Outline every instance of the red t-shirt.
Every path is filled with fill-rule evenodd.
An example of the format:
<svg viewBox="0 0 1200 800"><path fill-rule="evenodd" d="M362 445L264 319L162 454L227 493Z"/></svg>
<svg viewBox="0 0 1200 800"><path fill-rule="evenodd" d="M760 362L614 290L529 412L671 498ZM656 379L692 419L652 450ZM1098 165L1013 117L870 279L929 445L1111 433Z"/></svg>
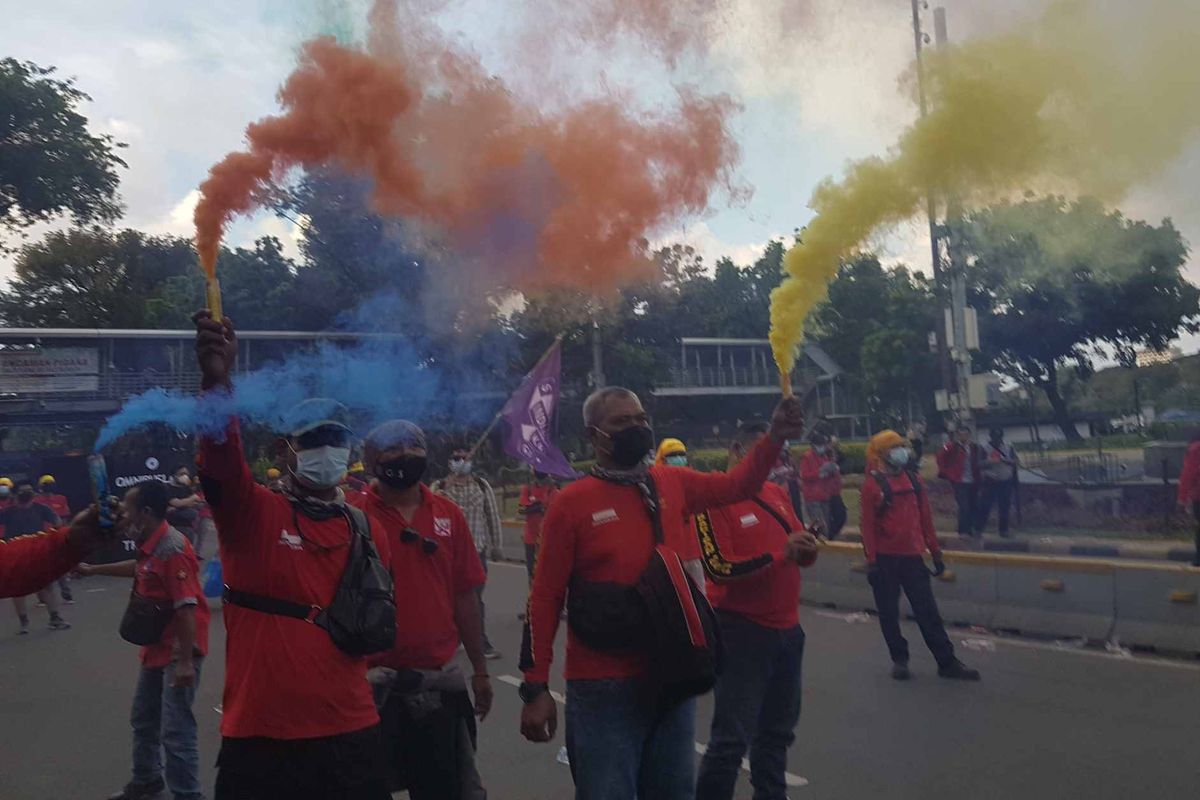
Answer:
<svg viewBox="0 0 1200 800"><path fill-rule="evenodd" d="M870 474L865 477L861 491L861 527L862 543L868 562L874 563L877 554L896 555L921 555L927 550L934 555L942 552L934 529L927 489L919 476L912 474L920 488L919 498L907 473L881 473L890 486L892 497L889 507L883 511L879 509L885 497L877 479Z"/></svg>
<svg viewBox="0 0 1200 800"><path fill-rule="evenodd" d="M1185 504L1200 500L1200 441L1193 441L1187 448L1178 485L1178 502Z"/></svg>
<svg viewBox="0 0 1200 800"><path fill-rule="evenodd" d="M71 518L71 511L66 497L60 494L48 494L40 493L34 496L34 501L51 509L59 518L62 524L70 523Z"/></svg>
<svg viewBox="0 0 1200 800"><path fill-rule="evenodd" d="M221 732L226 737L264 737L284 740L330 736L360 730L379 723L371 691L366 679L367 658L350 656L337 648L326 631L303 620L268 614L228 604L223 608L227 637L226 671ZM298 603L327 606L335 594L348 558L351 533L349 523L341 516L319 521L296 512L288 498L256 484L243 458L239 424L231 420L223 442L202 437L200 465L218 532L224 581L234 589ZM370 520L372 537L384 562L391 557L383 524Z"/></svg>
<svg viewBox="0 0 1200 800"><path fill-rule="evenodd" d="M806 501L813 502L827 501L841 493L841 472L835 469L823 478L820 470L827 464L836 464L836 460L832 453L818 454L815 449L810 448L802 457L800 467L800 473L803 497Z"/></svg>
<svg viewBox="0 0 1200 800"><path fill-rule="evenodd" d="M536 545L539 540L546 509L548 509L551 500L558 492L557 487L552 484L535 484L523 486L519 502L521 508L527 508L536 503L541 505L543 511L527 511L525 515L523 539L524 544L531 545Z"/></svg>
<svg viewBox="0 0 1200 800"><path fill-rule="evenodd" d="M563 489L552 503L544 523L538 561L531 593L521 664L529 682L548 681L554 643L570 579L576 576L583 580L633 585L649 563L655 545L652 522L638 487L620 485L588 476ZM683 516L748 497L761 487L782 446L765 436L739 465L729 473L702 473L683 467L658 466L650 468L657 487L665 542L682 535ZM588 648L569 631L565 671L567 679L602 679L634 677L642 672L645 666L643 654L607 653Z"/></svg>
<svg viewBox="0 0 1200 800"><path fill-rule="evenodd" d="M485 583L486 577L464 515L460 508L446 497L435 494L421 485L421 504L410 522L396 509L386 504L373 488L368 488L353 502L380 521L387 533L391 553L389 562L394 581L397 611L396 644L390 652L371 656L371 662L396 669L405 668L433 670L445 666L453 657L461 639L454 616L455 598L464 593L470 593ZM431 554L424 552L421 541L403 542L400 535L405 528L412 528L424 538L438 542L439 548Z"/></svg>
<svg viewBox="0 0 1200 800"><path fill-rule="evenodd" d="M196 627L194 654L207 655L210 611L200 585L198 560L190 544L184 535L171 527L165 522L139 546L134 588L136 592L154 600L171 602L176 610L190 606L195 608ZM171 619L159 643L142 647L141 660L145 668L160 668L174 662L176 654L177 620Z"/></svg>
<svg viewBox="0 0 1200 800"><path fill-rule="evenodd" d="M708 583L708 598L715 608L739 614L764 627L786 629L798 625L801 579L799 565L786 558L787 538L793 532L804 528L793 512L788 494L779 486L767 482L757 496L785 521L785 526L753 499L711 509L697 518L698 541L705 554L706 569L711 579ZM705 537L705 525L712 531L711 540Z"/></svg>

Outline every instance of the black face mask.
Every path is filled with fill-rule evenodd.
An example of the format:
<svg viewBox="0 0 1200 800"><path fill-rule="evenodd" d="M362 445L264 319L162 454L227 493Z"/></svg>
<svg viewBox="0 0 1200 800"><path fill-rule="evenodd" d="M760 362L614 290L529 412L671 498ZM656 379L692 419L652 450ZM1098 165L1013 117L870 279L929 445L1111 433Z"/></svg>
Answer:
<svg viewBox="0 0 1200 800"><path fill-rule="evenodd" d="M407 489L421 480L427 470L427 456L405 456L387 462L379 463L376 467L376 475L381 482L394 489Z"/></svg>
<svg viewBox="0 0 1200 800"><path fill-rule="evenodd" d="M617 466L622 469L630 469L646 458L654 446L654 434L651 428L640 425L634 425L612 434L606 434L612 443L612 457Z"/></svg>
<svg viewBox="0 0 1200 800"><path fill-rule="evenodd" d="M17 498L20 503L28 503L32 500L34 496L33 492L28 491L24 491L17 494Z"/></svg>

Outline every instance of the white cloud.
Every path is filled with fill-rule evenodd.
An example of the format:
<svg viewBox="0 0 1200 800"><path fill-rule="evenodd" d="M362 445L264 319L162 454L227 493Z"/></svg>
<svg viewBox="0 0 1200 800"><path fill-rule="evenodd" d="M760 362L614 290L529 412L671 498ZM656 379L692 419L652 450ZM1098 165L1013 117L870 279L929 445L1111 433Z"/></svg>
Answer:
<svg viewBox="0 0 1200 800"><path fill-rule="evenodd" d="M703 220L692 224L680 231L660 237L652 246L656 248L676 244L692 246L703 258L706 265L712 268L722 257L729 257L737 266L749 266L760 257L771 238L758 242L741 243L724 241Z"/></svg>

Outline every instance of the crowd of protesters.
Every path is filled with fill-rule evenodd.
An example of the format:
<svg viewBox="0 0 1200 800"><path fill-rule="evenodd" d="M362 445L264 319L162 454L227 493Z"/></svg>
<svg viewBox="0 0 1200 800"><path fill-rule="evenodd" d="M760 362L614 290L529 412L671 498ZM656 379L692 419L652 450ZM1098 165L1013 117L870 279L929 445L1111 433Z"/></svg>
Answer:
<svg viewBox="0 0 1200 800"><path fill-rule="evenodd" d="M168 789L177 800L202 797L193 704L208 646L208 606L201 590L199 549L206 515L215 530L223 579L226 660L215 798L385 798L402 789L415 799L487 798L476 764L477 727L490 713L494 694L487 662L499 655L486 636L484 596L488 560L499 550L501 525L493 488L472 470L470 450L454 451L447 479L427 484L430 454L424 431L409 421L393 420L365 433L361 472L350 459L358 440L339 404L315 398L292 409L277 443L277 469L260 485L246 462L238 420L199 440L198 480L182 467L171 483L135 486L113 509L88 508L64 526L49 500L37 504L24 484L0 514L10 530L0 551L0 597L42 591L66 571L131 578L135 587L120 635L144 646L131 715L134 738L131 779L113 800L144 800ZM728 449L728 473L690 470L685 443L666 439L657 450L648 415L635 393L616 387L597 390L584 405L584 420L597 463L589 474L560 489L549 476L535 473L521 497L530 588L521 651L520 732L534 743L555 738L559 706L549 688L556 632L567 621L565 743L578 798L731 798L743 758L748 755L756 797L784 798L786 760L799 718L805 633L798 620L802 570L818 558L820 539L834 536L845 521L838 442L831 429L819 424L806 431L800 402L784 399L767 422L740 423ZM980 676L957 660L938 614L923 555L943 569L924 487L908 442L889 430L874 437L863 495L862 536L894 678L908 678L908 651L898 625L898 595L906 593L943 678L973 680ZM238 347L232 322L197 314L197 353L204 392L228 392ZM108 517L136 546L134 559L104 566L81 563L110 532ZM711 689L716 696L708 749L696 765L696 698ZM808 434L809 449L795 468L784 445Z"/></svg>

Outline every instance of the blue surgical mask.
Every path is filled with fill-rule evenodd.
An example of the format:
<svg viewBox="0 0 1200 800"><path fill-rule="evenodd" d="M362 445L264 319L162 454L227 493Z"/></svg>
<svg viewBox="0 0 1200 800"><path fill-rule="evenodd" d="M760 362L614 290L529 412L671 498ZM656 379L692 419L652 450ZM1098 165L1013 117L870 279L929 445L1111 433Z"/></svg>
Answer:
<svg viewBox="0 0 1200 800"><path fill-rule="evenodd" d="M688 465L688 456L681 454L671 455L665 457L665 463L669 465L682 467Z"/></svg>
<svg viewBox="0 0 1200 800"><path fill-rule="evenodd" d="M470 474L472 467L472 461L459 458L454 458L449 461L450 471L454 474L462 476Z"/></svg>
<svg viewBox="0 0 1200 800"><path fill-rule="evenodd" d="M900 467L906 466L909 460L909 450L904 447L896 447L891 450L888 455L888 460L893 466Z"/></svg>
<svg viewBox="0 0 1200 800"><path fill-rule="evenodd" d="M7 498L11 495L11 491L10 487L6 486L0 486L0 498Z"/></svg>
<svg viewBox="0 0 1200 800"><path fill-rule="evenodd" d="M293 474L305 484L316 489L329 489L339 485L346 473L349 465L350 449L345 447L324 446L297 451L297 463Z"/></svg>

